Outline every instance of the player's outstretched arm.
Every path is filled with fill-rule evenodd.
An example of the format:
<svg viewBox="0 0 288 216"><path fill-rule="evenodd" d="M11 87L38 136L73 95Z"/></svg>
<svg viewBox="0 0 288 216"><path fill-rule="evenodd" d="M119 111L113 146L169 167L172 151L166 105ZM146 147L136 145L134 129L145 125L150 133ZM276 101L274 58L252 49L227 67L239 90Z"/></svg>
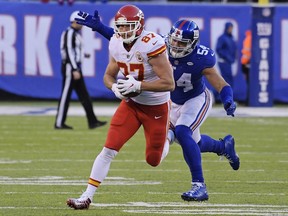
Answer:
<svg viewBox="0 0 288 216"><path fill-rule="evenodd" d="M77 14L82 18L75 18L76 22L81 25L84 25L90 28L94 31L96 31L106 38L106 39L110 40L114 33L114 29L108 26L104 25L101 21L97 10L94 11L94 16L93 16L86 12L81 11Z"/></svg>
<svg viewBox="0 0 288 216"><path fill-rule="evenodd" d="M215 89L220 95L220 97L227 115L234 117L234 113L236 109L236 103L234 102L233 95L233 91L231 87L223 78L220 74L214 67L210 68L206 68L203 70L203 74L211 85L215 88Z"/></svg>
<svg viewBox="0 0 288 216"><path fill-rule="evenodd" d="M236 104L233 99L233 91L230 85L225 85L220 92L220 97L226 111L226 114L231 116L234 117L234 113L236 109Z"/></svg>

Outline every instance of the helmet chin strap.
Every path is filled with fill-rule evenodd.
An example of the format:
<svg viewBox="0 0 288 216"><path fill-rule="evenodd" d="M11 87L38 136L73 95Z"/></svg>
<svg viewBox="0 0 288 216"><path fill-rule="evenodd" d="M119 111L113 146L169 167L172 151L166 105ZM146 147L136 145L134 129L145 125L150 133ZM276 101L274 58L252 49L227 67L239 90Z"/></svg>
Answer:
<svg viewBox="0 0 288 216"><path fill-rule="evenodd" d="M186 56L190 54L193 50L194 49L190 48L186 50L182 50L181 52L173 51L173 48L170 48L170 52L172 57L175 58L181 58Z"/></svg>
<svg viewBox="0 0 288 216"><path fill-rule="evenodd" d="M133 35L128 38L124 39L126 38L122 38L124 43L127 44L131 44L136 38L136 34L134 33Z"/></svg>
<svg viewBox="0 0 288 216"><path fill-rule="evenodd" d="M173 51L172 47L170 51L172 57L175 58L179 58L180 56L179 55L180 53Z"/></svg>
<svg viewBox="0 0 288 216"><path fill-rule="evenodd" d="M135 41L136 41L137 38L140 37L140 36L142 32L138 35L137 36L137 32L134 32L132 36L131 36L127 39L123 39L123 43L127 44L131 44Z"/></svg>

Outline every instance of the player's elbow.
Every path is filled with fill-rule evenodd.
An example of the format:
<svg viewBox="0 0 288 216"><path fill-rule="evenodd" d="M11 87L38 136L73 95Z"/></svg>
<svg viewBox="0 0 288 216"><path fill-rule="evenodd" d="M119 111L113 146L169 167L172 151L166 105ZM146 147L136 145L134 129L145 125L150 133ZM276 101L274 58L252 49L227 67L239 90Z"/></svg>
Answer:
<svg viewBox="0 0 288 216"><path fill-rule="evenodd" d="M161 86L163 86L163 88L161 88L161 91L174 91L175 87L175 83L173 82L165 82L165 84Z"/></svg>
<svg viewBox="0 0 288 216"><path fill-rule="evenodd" d="M160 83L159 81L157 84L157 89L160 89L157 91L173 91L175 88L175 84L174 79L162 79Z"/></svg>
<svg viewBox="0 0 288 216"><path fill-rule="evenodd" d="M169 82L169 91L174 91L175 87L175 84L174 80L173 80Z"/></svg>

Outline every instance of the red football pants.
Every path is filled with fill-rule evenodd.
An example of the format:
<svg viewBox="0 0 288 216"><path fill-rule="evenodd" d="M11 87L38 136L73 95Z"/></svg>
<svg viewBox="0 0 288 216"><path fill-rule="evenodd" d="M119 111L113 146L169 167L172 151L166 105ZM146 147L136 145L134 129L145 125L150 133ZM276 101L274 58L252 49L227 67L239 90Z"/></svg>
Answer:
<svg viewBox="0 0 288 216"><path fill-rule="evenodd" d="M143 125L145 135L146 143L146 162L152 166L157 166L160 162L163 149L166 139L169 124L169 116L170 106L169 102L159 105L155 105L151 106L139 104L131 100L127 101L122 100L113 117L112 118L108 132L107 141L106 139L105 147L118 151L119 151L124 144L137 132L141 125Z"/></svg>

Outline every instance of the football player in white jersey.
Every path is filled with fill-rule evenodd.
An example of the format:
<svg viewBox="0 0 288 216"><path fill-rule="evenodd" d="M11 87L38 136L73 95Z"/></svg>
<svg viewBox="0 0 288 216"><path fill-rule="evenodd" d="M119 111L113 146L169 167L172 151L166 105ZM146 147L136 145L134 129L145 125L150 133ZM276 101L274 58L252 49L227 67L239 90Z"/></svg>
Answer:
<svg viewBox="0 0 288 216"><path fill-rule="evenodd" d="M111 162L120 150L123 145L137 132L141 125L143 125L146 141L146 160L149 165L153 166L157 166L163 159L167 155L169 147L169 140L166 139L169 126L169 111L170 91L174 91L175 85L173 77L172 68L169 62L164 39L155 33L144 30L144 14L138 7L131 5L126 5L121 7L115 16L115 33L111 39L109 45L110 59L104 75L104 82L105 86L113 91L118 98L122 99L120 104L111 120L110 126L105 144L102 150L96 158L92 168L86 191L85 191L79 199L71 198L67 200L67 205L75 209L88 209L90 204L97 189L108 173ZM116 80L119 70L126 78Z"/></svg>
<svg viewBox="0 0 288 216"><path fill-rule="evenodd" d="M175 90L171 92L171 97L172 105L170 115L170 123L171 129L168 133L168 139L172 142L174 136L182 148L184 158L190 170L192 179L192 188L188 192L184 192L181 196L183 200L190 201L203 201L209 198L203 176L200 152L212 152L227 158L233 170L238 170L240 165L239 156L236 154L234 136L228 135L222 139L216 140L209 136L200 133L200 127L208 116L212 106L212 99L203 79L204 75L210 83L220 94L222 102L226 111L227 115L233 116L236 109L236 104L233 99L233 93L232 89L219 74L214 67L216 60L214 50L199 44L199 28L192 20L183 20L178 20L172 27L167 37L166 44L168 48L169 60L173 68L173 72L175 84ZM85 19L76 18L77 23L88 26L102 35L109 40L114 36L114 29L104 25L101 21L96 9L93 16L85 12L81 12L77 15Z"/></svg>

